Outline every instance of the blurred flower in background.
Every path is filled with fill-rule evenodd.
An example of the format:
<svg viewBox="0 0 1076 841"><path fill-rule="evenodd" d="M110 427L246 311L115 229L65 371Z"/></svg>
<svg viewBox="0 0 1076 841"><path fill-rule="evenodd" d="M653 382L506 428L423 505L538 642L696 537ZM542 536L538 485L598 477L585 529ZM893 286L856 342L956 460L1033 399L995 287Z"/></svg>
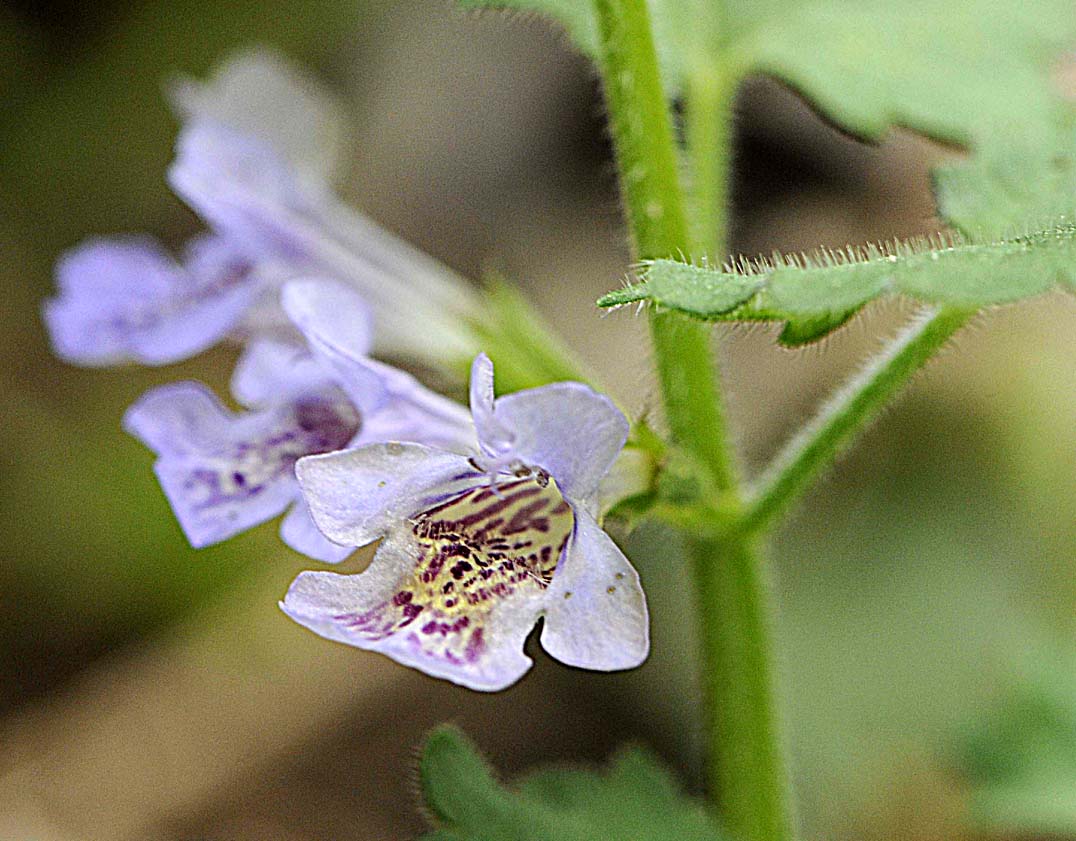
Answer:
<svg viewBox="0 0 1076 841"><path fill-rule="evenodd" d="M119 429L124 410L163 375L128 367L85 371L61 364L50 353L39 306L67 281L52 274L55 258L90 237L157 267L144 293L177 303L173 313L205 298L175 291L206 288L241 300L242 284L223 284L208 255L173 259L204 229L164 183L180 130L161 93L169 84L186 132L171 183L233 241L262 233L229 225L207 170L196 167L201 114L241 128L254 104L237 95L263 44L322 79L352 116L306 121L296 134L294 115L325 112L322 101L270 93L288 149L321 149L320 155L287 154L302 208L273 206L320 234L306 243L330 276L367 241L352 205L408 243L367 261L370 274L431 278L454 317L387 349L407 355L434 341L465 350L469 339L448 334L475 305L461 278L497 273L517 280L621 401L640 416L650 407L644 325L625 315L597 318L592 300L617 283L627 258L591 71L539 20L456 13L447 4L370 2L111 2L88 7L56 0L0 5L0 269L7 298L0 334L2 429L0 692L6 760L0 773L0 836L16 838L306 839L407 838L422 826L409 804L411 751L425 728L448 717L463 723L508 773L542 758L601 759L621 736L649 741L697 785L691 641L679 635L689 603L682 559L666 531L649 525L628 538L627 550L647 584L655 631L651 661L635 674L614 676L574 673L549 662L503 696L477 697L303 633L274 604L307 560L281 547L270 525L221 546L191 551L150 471L152 456ZM810 498L775 546L790 731L809 836L924 839L956 836L975 815L977 832L992 837L1015 830L989 819L990 792L1064 785L1069 761L1038 749L1045 726L1071 691L1065 658L1035 659L1036 684L1024 677L1031 651L1071 648L1076 587L1073 307L1046 299L982 318ZM753 81L740 97L735 248L746 253L827 246L934 230L927 171L946 151L899 133L872 149L835 134L784 89ZM881 307L819 351L780 352L764 330L725 337L734 407L751 459L759 461L896 316ZM244 323L214 304L214 336L149 342L168 380L199 380L225 394L238 352L226 343L193 360L179 360ZM122 310L139 329L101 343L100 361L145 357L147 323ZM1045 685L1050 704L1014 702L1012 688ZM429 385L452 383L459 373L419 369ZM238 49L248 57L215 77L209 70ZM158 245L109 238L142 230ZM361 570L370 553L358 552L342 569Z"/></svg>

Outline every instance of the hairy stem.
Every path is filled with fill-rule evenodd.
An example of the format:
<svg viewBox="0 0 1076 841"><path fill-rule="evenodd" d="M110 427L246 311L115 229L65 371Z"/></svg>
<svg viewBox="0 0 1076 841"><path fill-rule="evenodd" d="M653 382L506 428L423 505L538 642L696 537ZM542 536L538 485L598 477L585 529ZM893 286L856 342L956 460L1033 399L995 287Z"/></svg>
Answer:
<svg viewBox="0 0 1076 841"><path fill-rule="evenodd" d="M733 837L743 841L789 841L792 837L790 799L777 731L770 646L769 593L764 581L764 570L751 537L737 529L727 530L728 515L706 537L704 529L689 529L688 546L693 565L703 643L704 712L708 731L708 767L712 803ZM693 203L701 212L692 238L685 216L672 123L662 89L645 0L595 0L601 39L601 67L626 212L637 259L660 258L725 248L730 92L709 85L709 77L701 77L687 112L701 123L688 129L696 167ZM729 443L708 328L672 313L652 312L651 332L666 416L674 442L705 469L711 484L739 509L738 479Z"/></svg>
<svg viewBox="0 0 1076 841"><path fill-rule="evenodd" d="M622 192L637 259L672 257L686 254L690 244L672 124L661 83L645 0L595 0L602 43L602 66L606 101L614 140ZM708 469L716 486L728 489L735 481L734 460L731 455L707 327L667 313L651 314L651 334L667 419L674 440Z"/></svg>
<svg viewBox="0 0 1076 841"><path fill-rule="evenodd" d="M963 309L926 309L916 317L909 326L876 356L825 405L816 417L797 433L763 473L749 497L742 528L753 533L761 531L789 507L810 484L820 471L827 467L895 394L969 319L972 313Z"/></svg>
<svg viewBox="0 0 1076 841"><path fill-rule="evenodd" d="M707 760L709 784L730 837L752 841L790 841L794 836L790 787L783 754L773 677L771 587L756 541L742 535L720 540L697 539L688 542L702 617L701 627L706 668L701 676L710 718L710 748Z"/></svg>

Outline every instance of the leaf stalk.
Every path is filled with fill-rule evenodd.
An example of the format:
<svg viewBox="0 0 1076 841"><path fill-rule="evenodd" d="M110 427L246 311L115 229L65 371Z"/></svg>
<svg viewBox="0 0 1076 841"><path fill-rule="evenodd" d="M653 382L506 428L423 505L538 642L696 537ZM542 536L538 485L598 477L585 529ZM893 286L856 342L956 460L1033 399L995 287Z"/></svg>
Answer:
<svg viewBox="0 0 1076 841"><path fill-rule="evenodd" d="M750 533L760 533L775 521L810 485L820 472L832 462L926 362L970 319L975 311L958 308L926 308L894 339L825 404L816 417L796 434L763 472L748 494L741 528Z"/></svg>

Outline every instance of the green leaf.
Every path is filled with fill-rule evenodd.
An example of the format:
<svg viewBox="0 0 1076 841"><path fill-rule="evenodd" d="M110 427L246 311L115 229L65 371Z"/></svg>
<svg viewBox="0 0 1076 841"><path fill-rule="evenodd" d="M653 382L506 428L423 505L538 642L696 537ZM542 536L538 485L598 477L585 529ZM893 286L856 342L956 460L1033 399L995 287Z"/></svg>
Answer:
<svg viewBox="0 0 1076 841"><path fill-rule="evenodd" d="M608 294L597 302L604 308L643 300L703 320L746 321L778 320L788 322L780 341L791 346L812 341L836 329L867 303L883 295L902 294L922 302L969 310L1011 302L1045 292L1062 283L1076 292L1076 223L1065 220L1029 235L974 243L956 235L949 240L915 240L840 252L822 251L812 257L781 257L722 270L665 260L652 261L645 268L643 282Z"/></svg>
<svg viewBox="0 0 1076 841"><path fill-rule="evenodd" d="M1076 209L1076 109L1068 108L1054 120L1047 135L1036 132L1025 135L1018 133L986 147L969 161L940 168L934 172L935 189L940 213L947 222L970 236L1000 236L1027 229L1028 225L1061 218Z"/></svg>
<svg viewBox="0 0 1076 841"><path fill-rule="evenodd" d="M751 3L705 0L652 0L650 7L666 88L679 91L692 74L731 73L740 78L759 71L783 79L814 103L822 113L848 131L866 138L878 138L896 124L935 138L979 147L1005 136L1028 136L1047 131L1060 105L1049 87L1050 64L1076 37L1076 20L1070 0L1031 0L1023 4L997 0L791 0L757 0ZM461 0L466 7L496 7L540 13L560 23L580 50L594 57L597 47L597 30L591 4L582 0Z"/></svg>
<svg viewBox="0 0 1076 841"><path fill-rule="evenodd" d="M427 840L448 841L591 841L596 838L629 839L636 841L719 841L722 837L698 804L682 795L666 770L643 750L631 749L618 754L604 773L562 769L543 770L527 776L513 792L496 781L486 764L466 738L453 727L441 727L432 733L420 758L420 774L425 802L440 829Z"/></svg>
<svg viewBox="0 0 1076 841"><path fill-rule="evenodd" d="M1022 836L1076 837L1076 661L1072 654L1071 641L1062 641L1057 649L1045 644L1032 671L1018 680L995 714L978 719L961 741L959 762L972 787L971 817L977 827L991 832Z"/></svg>
<svg viewBox="0 0 1076 841"><path fill-rule="evenodd" d="M878 138L894 125L906 126L927 136L973 146L988 145L996 136L1045 130L1060 105L1049 84L1050 63L1067 48L1076 31L1076 18L1069 0L1037 0L1023 5L1000 0L857 0L816 0L771 6L774 12L735 47L750 57L750 71L763 71L788 81L837 124L862 137Z"/></svg>

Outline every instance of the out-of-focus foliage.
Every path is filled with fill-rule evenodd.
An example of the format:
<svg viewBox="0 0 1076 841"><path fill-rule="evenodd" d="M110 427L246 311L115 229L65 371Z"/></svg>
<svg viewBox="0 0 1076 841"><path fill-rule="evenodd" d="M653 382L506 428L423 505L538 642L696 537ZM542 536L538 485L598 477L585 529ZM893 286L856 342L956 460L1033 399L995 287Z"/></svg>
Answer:
<svg viewBox="0 0 1076 841"><path fill-rule="evenodd" d="M0 7L0 82L3 86L4 108L11 109L19 104L23 97L30 90L34 78L40 71L40 63L42 59L43 46L34 32L5 7Z"/></svg>
<svg viewBox="0 0 1076 841"><path fill-rule="evenodd" d="M697 802L684 797L663 767L650 755L636 748L623 751L602 774L580 770L552 769L530 773L512 792L497 782L486 763L459 731L446 726L433 732L424 747L419 766L425 803L441 830L426 840L449 841L589 841L596 838L621 838L636 841L719 841L722 837Z"/></svg>
<svg viewBox="0 0 1076 841"><path fill-rule="evenodd" d="M962 769L973 786L972 821L984 830L1009 834L1076 837L1076 660L1074 640L1069 639L1055 651L1047 648L1034 658L1037 666L1011 689L1008 698L994 714L977 722L961 744Z"/></svg>
<svg viewBox="0 0 1076 841"><path fill-rule="evenodd" d="M1032 230L1041 223L1067 216L1070 220L1076 212L1076 109L1069 108L1048 125L1048 131L1014 132L989 145L968 162L939 168L934 174L940 214L951 224L972 237L1007 236Z"/></svg>
<svg viewBox="0 0 1076 841"><path fill-rule="evenodd" d="M1036 624L1056 611L1059 628L1071 621L1075 593L1071 587L1076 535L1068 529L1044 545L1044 527L1076 518L1069 460L1057 451L1062 419L1072 415L1076 382L1071 374L1059 376L1064 359L1045 356L999 326L985 334L962 340L948 358L964 362L942 378L935 374L874 428L779 535L773 550L781 605L779 627L789 736L808 835L861 830L851 812L885 814L881 837L916 838L911 828L892 821L916 821L943 798L941 779L916 790L916 803L908 803L910 780L940 773L953 735L981 718L1000 681L1042 641ZM645 715L678 743L692 744L696 732L686 727L697 691L694 677L682 662L695 647L694 633L685 617L686 567L668 530L649 527L635 533L628 549L640 561L655 622L652 660L640 679L646 689L637 692ZM1010 311L1018 328L1042 316ZM969 374L984 357L992 360L991 370ZM893 799L905 799L907 809L888 813Z"/></svg>
<svg viewBox="0 0 1076 841"><path fill-rule="evenodd" d="M516 287L496 277L487 280L483 302L485 318L471 325L483 350L495 361L497 368L497 389L499 394L540 386L552 382L568 380L585 381L589 377L577 369L572 352L565 347L563 341L542 319L533 306Z"/></svg>
<svg viewBox="0 0 1076 841"><path fill-rule="evenodd" d="M714 67L731 68L740 75L762 71L791 83L835 123L865 138L878 138L894 126L905 126L937 139L986 147L999 135L1044 133L1058 107L1046 84L1051 63L1076 33L1076 19L1068 0L1039 0L1019 6L999 0L917 0L896 4L882 0L824 0L712 3L701 0L655 0L651 5L658 51L669 88L676 90L696 75L708 76ZM488 6L536 11L558 20L584 53L596 54L598 29L588 4L551 0L462 0L467 7Z"/></svg>

